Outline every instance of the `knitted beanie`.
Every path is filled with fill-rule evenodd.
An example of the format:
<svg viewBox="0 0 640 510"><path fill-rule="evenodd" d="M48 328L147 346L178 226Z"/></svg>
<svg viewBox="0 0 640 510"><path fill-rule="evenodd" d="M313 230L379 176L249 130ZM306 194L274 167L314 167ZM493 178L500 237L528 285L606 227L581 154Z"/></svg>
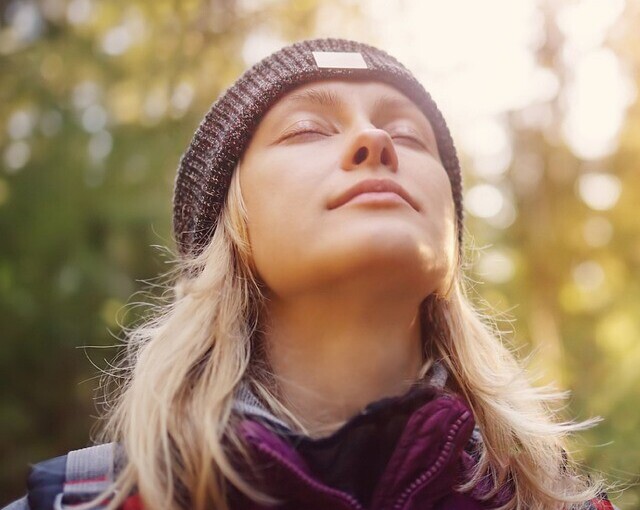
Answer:
<svg viewBox="0 0 640 510"><path fill-rule="evenodd" d="M174 235L180 255L184 257L198 255L211 239L228 192L233 171L247 146L261 119L270 107L289 91L302 84L310 82L331 79L371 80L390 84L409 98L421 109L433 127L442 162L450 180L456 210L459 246L462 251L463 214L462 201L462 181L459 163L453 141L444 118L430 95L407 68L387 53L367 44L341 39L328 38L302 41L285 47L265 58L250 68L215 101L197 129L189 146L181 158L175 182L173 205L173 219Z"/></svg>

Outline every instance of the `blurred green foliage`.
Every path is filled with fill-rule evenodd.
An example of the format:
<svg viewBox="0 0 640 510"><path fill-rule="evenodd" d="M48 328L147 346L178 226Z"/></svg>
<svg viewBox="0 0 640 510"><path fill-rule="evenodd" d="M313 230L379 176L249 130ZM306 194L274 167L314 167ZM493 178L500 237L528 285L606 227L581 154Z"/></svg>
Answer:
<svg viewBox="0 0 640 510"><path fill-rule="evenodd" d="M254 26L267 24L290 40L309 33L315 2L280 2L241 11L233 1L201 2L154 1L100 2L82 1L2 2L0 121L0 146L3 152L3 167L0 173L0 325L0 503L24 492L28 464L87 445L96 409L93 400L97 371L88 358L103 368L116 351L80 347L113 345L119 332L118 319L126 325L135 320L135 313L124 316L121 308L143 284L168 268L156 245L173 246L170 228L173 184L178 161L204 113L223 88L229 85L244 69L243 42Z"/></svg>
<svg viewBox="0 0 640 510"><path fill-rule="evenodd" d="M243 71L247 38L266 25L285 42L315 35L316 1L235 2L231 0L170 2L165 0L116 2L50 0L41 2L1 2L0 63L0 148L3 154L0 189L0 503L23 494L27 465L88 444L95 407L93 396L97 371L88 358L101 367L115 354L109 347L120 330L117 320L129 325L136 315L123 317L121 307L148 281L169 268L155 245L173 246L170 232L172 187L178 161L208 106ZM634 486L640 473L640 387L640 232L638 162L640 158L640 105L637 101L628 112L617 152L600 164L621 183L621 195L613 208L596 212L579 199L576 189L579 176L595 169L572 153L550 130L522 121L526 112L509 112L507 119L515 154L502 183L514 197L518 215L508 228L498 229L468 214L466 228L478 247L487 245L507 255L514 269L510 277L476 286L477 293L497 311L513 319L513 341L524 353L533 352L533 368L544 369L546 380L556 380L573 393L567 415L583 419L600 414L605 422L580 436L575 448L587 466ZM640 66L639 36L631 30L611 44L636 71ZM553 69L563 42L549 35L536 57ZM640 490L634 487L615 497L623 508L640 507ZM557 100L552 100L552 127L562 122ZM477 175L465 174L466 187L479 183ZM355 11L352 3L336 3L335 8ZM546 28L553 35L553 11ZM473 266L481 274L481 256ZM462 157L466 173L472 165Z"/></svg>

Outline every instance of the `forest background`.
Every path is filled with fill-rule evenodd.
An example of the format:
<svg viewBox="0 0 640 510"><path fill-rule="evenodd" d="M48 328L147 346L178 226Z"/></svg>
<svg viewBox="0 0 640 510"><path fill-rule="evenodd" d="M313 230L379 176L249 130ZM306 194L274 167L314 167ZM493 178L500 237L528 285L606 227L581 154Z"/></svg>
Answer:
<svg viewBox="0 0 640 510"><path fill-rule="evenodd" d="M144 293L169 266L165 245L171 249L171 199L177 163L209 105L246 68L284 44L304 38L336 36L357 39L385 49L409 67L431 93L448 120L461 157L465 188L467 261L477 303L497 320L507 340L541 376L539 383L553 381L570 393L565 416L582 419L601 415L603 422L575 438L572 449L588 468L621 485L609 495L622 508L640 508L640 275L640 3L634 0L482 0L360 0L126 0L2 0L0 12L0 505L24 493L28 465L88 445L101 400L95 393L100 373L115 355L121 329L143 316Z"/></svg>

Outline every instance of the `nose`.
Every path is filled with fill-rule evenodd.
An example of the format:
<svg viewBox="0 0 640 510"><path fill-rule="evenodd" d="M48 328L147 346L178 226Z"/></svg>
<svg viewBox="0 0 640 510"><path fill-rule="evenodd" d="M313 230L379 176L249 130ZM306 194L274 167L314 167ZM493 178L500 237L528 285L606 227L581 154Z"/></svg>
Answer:
<svg viewBox="0 0 640 510"><path fill-rule="evenodd" d="M351 170L364 166L378 167L379 166L386 166L394 172L397 172L398 166L398 158L390 135L382 129L368 128L359 132L350 143L346 150L341 162L342 169Z"/></svg>

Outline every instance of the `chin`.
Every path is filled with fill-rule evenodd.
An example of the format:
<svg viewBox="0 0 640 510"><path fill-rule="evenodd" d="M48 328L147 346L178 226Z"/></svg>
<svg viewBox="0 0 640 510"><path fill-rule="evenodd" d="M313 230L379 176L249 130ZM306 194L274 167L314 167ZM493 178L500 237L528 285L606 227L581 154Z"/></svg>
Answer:
<svg viewBox="0 0 640 510"><path fill-rule="evenodd" d="M341 236L344 242L349 242L366 246L372 249L379 247L383 248L387 246L391 248L395 247L400 250L403 247L409 247L427 242L426 230L425 226L412 221L408 221L404 218L391 217L381 218L370 217L361 222L355 222L341 232Z"/></svg>
<svg viewBox="0 0 640 510"><path fill-rule="evenodd" d="M425 260L424 253L419 244L414 241L410 243L407 239L388 238L374 242L359 243L354 240L347 246L343 246L341 251L334 251L333 256L324 259L325 264L331 265L342 273L341 278L348 277L349 274L362 276L371 273L383 274L389 276L401 277L403 275L410 275L410 278L414 278L422 272L424 268L432 266L434 261Z"/></svg>
<svg viewBox="0 0 640 510"><path fill-rule="evenodd" d="M424 235L428 230L422 225L413 225L407 221L401 226L397 221L366 225L353 225L354 228L330 229L323 229L315 236L310 238L306 235L297 236L298 245L292 247L291 240L297 238L294 234L288 240L288 249L281 246L277 259L269 257L270 269L278 273L278 280L287 280L290 285L303 284L313 286L352 277L357 278L367 277L368 273L378 273L409 281L406 285L416 285L420 280L427 279L432 281L435 273L445 274L448 261L445 247Z"/></svg>

